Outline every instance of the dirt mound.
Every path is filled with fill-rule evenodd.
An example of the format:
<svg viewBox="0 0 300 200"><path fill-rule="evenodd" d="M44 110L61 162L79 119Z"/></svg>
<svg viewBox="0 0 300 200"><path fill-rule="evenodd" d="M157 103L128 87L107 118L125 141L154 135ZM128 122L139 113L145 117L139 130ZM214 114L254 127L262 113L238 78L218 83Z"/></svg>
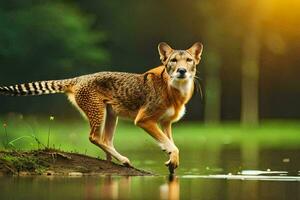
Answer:
<svg viewBox="0 0 300 200"><path fill-rule="evenodd" d="M44 175L49 176L53 175L60 176L75 176L98 175L111 175L134 176L139 176L152 175L151 173L141 170L134 168L122 166L114 163L80 154L64 152L56 150L38 150L34 151L27 152L13 151L4 151L0 152L0 175L17 175L21 176Z"/></svg>

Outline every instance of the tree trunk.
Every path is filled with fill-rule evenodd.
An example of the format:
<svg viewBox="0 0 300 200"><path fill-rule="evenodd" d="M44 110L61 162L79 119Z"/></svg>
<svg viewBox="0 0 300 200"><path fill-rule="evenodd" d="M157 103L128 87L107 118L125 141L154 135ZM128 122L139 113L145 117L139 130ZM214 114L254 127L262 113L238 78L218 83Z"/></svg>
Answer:
<svg viewBox="0 0 300 200"><path fill-rule="evenodd" d="M259 98L258 94L259 90L259 65L260 43L259 39L260 31L260 14L258 6L256 1L256 6L253 7L253 14L249 22L249 30L246 32L244 40L243 48L242 71L242 85L241 90L242 88L241 94L242 92L241 99L241 120L243 124L252 125L257 125L259 121L259 104L258 102Z"/></svg>
<svg viewBox="0 0 300 200"><path fill-rule="evenodd" d="M219 74L221 62L221 59L219 55L216 51L208 51L208 54L207 59L208 67L206 70L206 77L205 108L205 122L207 123L216 124L220 122L221 99L221 82Z"/></svg>

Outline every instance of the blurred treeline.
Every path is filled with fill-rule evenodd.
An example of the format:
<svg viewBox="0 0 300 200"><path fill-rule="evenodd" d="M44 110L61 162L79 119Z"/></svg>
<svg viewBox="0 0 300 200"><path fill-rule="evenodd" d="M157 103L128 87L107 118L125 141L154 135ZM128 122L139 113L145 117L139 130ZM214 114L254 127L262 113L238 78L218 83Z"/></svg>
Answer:
<svg viewBox="0 0 300 200"><path fill-rule="evenodd" d="M165 41L175 48L180 49L188 48L196 41L201 41L204 45L202 61L199 67L201 82L204 89L205 97L201 102L200 94L196 94L189 105L186 119L200 120L206 118L210 121L229 120L239 120L244 113L254 113L252 118L266 119L275 118L300 118L300 11L300 2L296 0L281 1L277 0L189 0L185 1L173 0L155 0L149 1L127 0L102 1L98 0L23 0L1 0L0 5L0 86L36 80L59 79L105 70L136 72L143 72L160 64L156 45L161 41ZM72 118L75 112L62 95L52 96L18 98L8 97L0 97L0 114L15 112L30 114L59 115Z"/></svg>

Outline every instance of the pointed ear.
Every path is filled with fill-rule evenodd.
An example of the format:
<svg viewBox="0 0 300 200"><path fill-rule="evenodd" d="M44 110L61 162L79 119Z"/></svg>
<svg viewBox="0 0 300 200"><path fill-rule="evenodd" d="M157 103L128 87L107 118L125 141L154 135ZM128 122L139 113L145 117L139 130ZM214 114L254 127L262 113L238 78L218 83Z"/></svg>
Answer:
<svg viewBox="0 0 300 200"><path fill-rule="evenodd" d="M163 64L166 64L166 62L168 58L171 54L173 51L173 50L167 43L163 42L161 42L160 44L159 42L158 49L160 55L160 59Z"/></svg>
<svg viewBox="0 0 300 200"><path fill-rule="evenodd" d="M193 55L196 61L196 65L197 64L200 62L201 58L202 51L203 49L203 45L199 42L194 43L196 44L192 44L194 45L187 50L187 51Z"/></svg>

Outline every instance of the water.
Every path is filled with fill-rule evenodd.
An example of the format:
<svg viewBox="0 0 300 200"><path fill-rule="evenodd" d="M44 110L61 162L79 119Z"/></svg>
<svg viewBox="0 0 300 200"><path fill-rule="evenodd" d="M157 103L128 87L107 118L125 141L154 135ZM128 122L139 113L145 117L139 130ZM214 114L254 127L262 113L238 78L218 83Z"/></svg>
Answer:
<svg viewBox="0 0 300 200"><path fill-rule="evenodd" d="M256 199L273 200L286 199L290 200L295 199L300 199L300 184L299 180L281 181L255 180L228 180L221 178L189 177L176 177L171 180L166 177L93 177L71 178L55 177L57 178L38 177L40 178L4 178L0 179L1 199L175 199L204 199L217 200L230 199L243 200Z"/></svg>
<svg viewBox="0 0 300 200"><path fill-rule="evenodd" d="M221 200L225 199L248 200L268 199L273 200L285 199L289 200L300 199L300 184L299 159L300 151L297 149L260 149L257 154L251 153L252 157L243 158L243 154L241 148L221 148L218 153L214 149L214 153L208 150L206 157L203 152L183 151L181 166L177 171L177 175L173 177L167 176L167 169L160 163L166 158L157 156L153 158L149 152L138 151L129 153L131 156L136 166L153 171L157 174L157 176L143 177L120 177L116 176L86 177L12 177L4 177L0 178L0 199L152 199L196 199ZM212 155L220 155L211 159ZM256 168L251 168L248 166L256 166ZM202 160L198 158L202 156Z"/></svg>
<svg viewBox="0 0 300 200"><path fill-rule="evenodd" d="M163 163L169 158L159 148L152 138L141 130L124 125L119 127L115 140L115 145L119 152L128 157L134 166L154 173L158 176L148 177L58 177L46 177L8 178L0 177L0 199L98 199L167 199L224 200L228 199L239 200L256 200L260 199L267 200L275 200L279 199L294 200L300 199L300 150L299 123L292 126L275 125L254 129L244 129L232 126L207 128L190 124L176 127L174 136L177 145L180 150L180 167L176 171L176 177L169 179L167 169ZM51 143L60 146L65 150L74 150L94 156L104 156L99 149L89 143L87 136L88 130L75 123L70 129L70 124L60 124L63 127L55 126L55 130L51 133ZM10 127L9 132L10 139L19 137L19 133L33 134L29 131L24 131L24 126L20 121L19 125L21 129ZM38 126L36 133L41 141L47 141L48 123L43 126ZM17 143L19 148L24 141L24 147L28 147L28 139Z"/></svg>

